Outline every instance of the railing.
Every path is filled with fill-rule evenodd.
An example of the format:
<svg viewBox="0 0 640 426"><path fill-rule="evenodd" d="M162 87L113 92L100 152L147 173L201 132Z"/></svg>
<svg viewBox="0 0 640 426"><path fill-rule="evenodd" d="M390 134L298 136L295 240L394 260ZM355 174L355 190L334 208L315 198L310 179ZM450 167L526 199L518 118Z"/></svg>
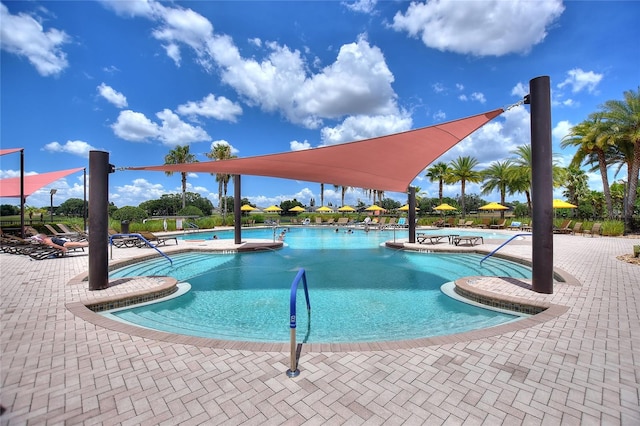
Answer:
<svg viewBox="0 0 640 426"><path fill-rule="evenodd" d="M299 375L297 351L296 338L296 331L297 321L296 308L297 290L300 280L302 280L304 289L308 316L308 332L310 328L311 312L307 283L305 270L301 268L292 282L290 296L290 329L291 351L291 359L290 368L286 373L289 378L297 377Z"/></svg>
<svg viewBox="0 0 640 426"><path fill-rule="evenodd" d="M509 239L494 250L483 258L480 262L481 266L483 261L490 257L503 247L516 238L522 236L530 236L533 234L527 233L519 233L521 234L516 234L510 238Z"/></svg>
<svg viewBox="0 0 640 426"><path fill-rule="evenodd" d="M119 238L137 238L144 242L148 246L154 249L169 261L172 266L173 264L172 259L165 254L149 241L140 234L132 233L134 234L114 234L109 236L109 241L111 248L111 259L112 257L113 240Z"/></svg>

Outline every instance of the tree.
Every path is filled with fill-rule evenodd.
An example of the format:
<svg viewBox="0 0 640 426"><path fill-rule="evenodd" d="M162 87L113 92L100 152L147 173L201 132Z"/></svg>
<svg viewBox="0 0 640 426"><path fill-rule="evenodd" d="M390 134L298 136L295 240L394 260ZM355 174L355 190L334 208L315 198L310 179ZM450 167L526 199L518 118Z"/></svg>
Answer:
<svg viewBox="0 0 640 426"><path fill-rule="evenodd" d="M632 230L632 218L637 197L638 182L640 171L640 85L637 91L630 90L624 92L624 101L612 100L605 102L603 113L609 129L607 133L614 134L618 145L626 145L634 147L628 150L633 155L628 167L627 194L623 208L623 213L625 225L625 233Z"/></svg>
<svg viewBox="0 0 640 426"><path fill-rule="evenodd" d="M321 207L324 206L324 183L320 183L320 189L321 203Z"/></svg>
<svg viewBox="0 0 640 426"><path fill-rule="evenodd" d="M443 186L447 176L449 172L449 166L443 162L439 162L427 169L426 177L428 177L431 182L439 181L439 204L443 204Z"/></svg>
<svg viewBox="0 0 640 426"><path fill-rule="evenodd" d="M482 181L482 173L472 169L477 166L478 160L469 156L459 157L451 162L450 167L450 171L446 178L447 182L453 184L461 181L461 200L462 218L464 219L466 214L465 205L465 190L467 182L474 183L478 183Z"/></svg>
<svg viewBox="0 0 640 426"><path fill-rule="evenodd" d="M578 167L584 163L596 163L602 179L608 217L610 220L613 216L613 212L609 188L607 164L607 145L611 143L611 139L603 137L605 126L603 122L603 115L600 113L590 114L589 119L582 122L571 128L570 133L561 141L561 147L574 146L578 148L571 162L571 166Z"/></svg>
<svg viewBox="0 0 640 426"><path fill-rule="evenodd" d="M56 209L56 213L68 216L82 216L84 209L84 202L82 199L74 198L70 198L65 201Z"/></svg>
<svg viewBox="0 0 640 426"><path fill-rule="evenodd" d="M189 152L189 145L181 146L178 145L165 156L165 164L184 164L197 162L196 156ZM186 205L186 196L187 172L181 172L182 190L182 207L184 208ZM166 175L170 176L173 175L173 172L167 170Z"/></svg>
<svg viewBox="0 0 640 426"><path fill-rule="evenodd" d="M590 194L587 183L588 179L586 173L580 168L573 166L569 166L565 175L565 181L564 185L566 189L563 194L570 203L577 205Z"/></svg>
<svg viewBox="0 0 640 426"><path fill-rule="evenodd" d="M484 180L481 190L483 195L487 195L496 190L500 193L500 204L505 205L507 192L511 181L511 177L513 174L513 165L510 159L502 162L498 161L491 163L489 167L482 173ZM504 219L505 210L501 210L500 215L501 219Z"/></svg>
<svg viewBox="0 0 640 426"><path fill-rule="evenodd" d="M125 206L118 209L113 213L112 218L121 221L126 220L130 221L137 220L141 220L147 218L147 213L142 209L138 207L130 206Z"/></svg>
<svg viewBox="0 0 640 426"><path fill-rule="evenodd" d="M228 204L227 199L227 190L231 175L222 173L218 173L216 176L216 181L218 182L219 208L222 212L223 216L223 224L225 221ZM232 154L230 144L219 142L219 143L215 143L211 152L206 154L208 158L212 159L215 161L219 161L238 158ZM225 204L223 209L223 200Z"/></svg>

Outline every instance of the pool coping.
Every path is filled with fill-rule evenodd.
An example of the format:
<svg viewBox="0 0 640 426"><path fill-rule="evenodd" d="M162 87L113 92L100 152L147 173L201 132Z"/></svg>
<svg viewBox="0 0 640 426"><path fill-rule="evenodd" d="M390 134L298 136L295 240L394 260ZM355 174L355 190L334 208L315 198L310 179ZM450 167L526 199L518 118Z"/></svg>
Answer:
<svg viewBox="0 0 640 426"><path fill-rule="evenodd" d="M517 280L498 277L479 277L464 277L455 281L456 291L473 300L507 306L521 306L542 311L526 318L492 327L447 335L396 341L337 343L297 343L307 350L315 352L381 351L413 348L464 342L500 335L536 326L562 315L568 311L569 307L546 302L543 295L531 298L505 294L482 287L518 286L521 294L527 294L531 287L527 280ZM131 300L148 300L177 290L177 280L171 277L150 276L142 277L119 278L109 281L113 295L96 294L87 290L78 301L67 302L66 307L73 315L93 324L111 330L143 338L210 348L244 350L256 352L288 352L291 348L290 342L257 342L224 340L176 334L142 328L111 319L91 309L114 305L131 306ZM109 270L114 269L151 258L158 258L152 253L116 262L109 265ZM564 271L554 268L554 274L563 285L580 285L577 279ZM173 254L197 251L218 252L227 250L204 249L200 247L190 247L171 251ZM445 250L433 250L438 252L479 253L487 253L475 247L459 250L449 248ZM69 285L79 285L86 284L88 272L78 275L69 281ZM532 264L528 260L512 256L497 256L526 265ZM405 244L402 249L415 251L411 246ZM130 287L139 288L135 290L126 290Z"/></svg>

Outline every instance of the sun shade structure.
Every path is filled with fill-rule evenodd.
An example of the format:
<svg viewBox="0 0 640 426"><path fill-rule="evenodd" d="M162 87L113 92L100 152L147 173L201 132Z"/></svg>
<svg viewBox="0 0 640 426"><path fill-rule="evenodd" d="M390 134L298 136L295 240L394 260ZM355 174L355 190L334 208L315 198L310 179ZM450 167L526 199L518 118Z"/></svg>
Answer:
<svg viewBox="0 0 640 426"><path fill-rule="evenodd" d="M562 200L556 199L554 199L552 203L553 208L568 208L572 209L573 208L577 208L577 206L568 202Z"/></svg>
<svg viewBox="0 0 640 426"><path fill-rule="evenodd" d="M221 173L236 175L246 175L265 176L362 188L373 188L386 191L405 192L415 177L426 167L456 144L492 119L505 111L501 108L492 111L445 123L395 134L359 141L299 151L243 158L205 162L137 167L126 167L125 170L142 170L172 172Z"/></svg>
<svg viewBox="0 0 640 426"><path fill-rule="evenodd" d="M352 212L356 211L355 208L352 207L348 205L346 205L336 209L340 212Z"/></svg>
<svg viewBox="0 0 640 426"><path fill-rule="evenodd" d="M246 212L256 210L256 208L248 204L246 204L241 206L241 211L245 211Z"/></svg>
<svg viewBox="0 0 640 426"><path fill-rule="evenodd" d="M483 206L479 207L479 210L508 210L509 208L500 204L496 202L492 202Z"/></svg>
<svg viewBox="0 0 640 426"><path fill-rule="evenodd" d="M407 204L399 208L398 209L398 210L403 211L408 211L409 209L409 205ZM417 207L415 207L415 210L417 211L420 209Z"/></svg>
<svg viewBox="0 0 640 426"><path fill-rule="evenodd" d="M279 212L283 210L279 207L275 205L273 205L264 209L265 212Z"/></svg>
<svg viewBox="0 0 640 426"><path fill-rule="evenodd" d="M33 175L24 176L24 196L25 198L32 194L41 188L66 176L75 173L84 169L85 168L77 168L59 171L44 173ZM11 197L20 198L20 177L1 179L0 182L0 197Z"/></svg>
<svg viewBox="0 0 640 426"><path fill-rule="evenodd" d="M300 206L296 206L288 210L290 212L303 212L306 210L302 207Z"/></svg>
<svg viewBox="0 0 640 426"><path fill-rule="evenodd" d="M444 203L434 207L434 210L441 211L449 211L456 210L458 209L446 203Z"/></svg>
<svg viewBox="0 0 640 426"><path fill-rule="evenodd" d="M24 148L13 148L9 149L0 149L0 156L7 154L13 153L16 152L20 151Z"/></svg>
<svg viewBox="0 0 640 426"><path fill-rule="evenodd" d="M333 212L333 209L330 208L325 206L319 207L321 208L316 209L316 212Z"/></svg>
<svg viewBox="0 0 640 426"><path fill-rule="evenodd" d="M381 211L385 210L385 209L379 206L374 204L364 210L369 211Z"/></svg>

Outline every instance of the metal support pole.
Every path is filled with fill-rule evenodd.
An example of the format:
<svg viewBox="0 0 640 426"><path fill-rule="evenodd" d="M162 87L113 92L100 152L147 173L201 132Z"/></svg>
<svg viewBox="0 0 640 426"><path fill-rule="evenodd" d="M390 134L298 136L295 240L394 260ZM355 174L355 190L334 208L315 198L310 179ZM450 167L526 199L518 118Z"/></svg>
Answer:
<svg viewBox="0 0 640 426"><path fill-rule="evenodd" d="M87 233L87 172L86 168L84 168L83 173L83 188L84 192L83 205L83 231Z"/></svg>
<svg viewBox="0 0 640 426"><path fill-rule="evenodd" d="M109 153L101 151L90 151L89 162L90 181L89 198L92 204L89 210L89 290L99 290L108 288L108 247L106 243L108 239L108 176L112 167L109 163Z"/></svg>
<svg viewBox="0 0 640 426"><path fill-rule="evenodd" d="M553 294L553 210L552 205L553 197L552 157L550 83L550 79L547 75L530 80L530 101L532 176L532 198L533 206L532 219L533 223L532 264L532 287L535 292Z"/></svg>
<svg viewBox="0 0 640 426"><path fill-rule="evenodd" d="M241 244L242 240L241 231L241 213L242 215L241 206L241 175L234 175L234 230L235 244Z"/></svg>
<svg viewBox="0 0 640 426"><path fill-rule="evenodd" d="M409 194L408 205L409 209L408 213L409 231L409 243L415 243L416 239L416 208L415 187L410 186L408 196Z"/></svg>
<svg viewBox="0 0 640 426"><path fill-rule="evenodd" d="M24 210L25 204L25 200L26 198L24 192L24 149L21 149L20 152L20 210L20 230L21 228L20 234L21 238L25 238Z"/></svg>

